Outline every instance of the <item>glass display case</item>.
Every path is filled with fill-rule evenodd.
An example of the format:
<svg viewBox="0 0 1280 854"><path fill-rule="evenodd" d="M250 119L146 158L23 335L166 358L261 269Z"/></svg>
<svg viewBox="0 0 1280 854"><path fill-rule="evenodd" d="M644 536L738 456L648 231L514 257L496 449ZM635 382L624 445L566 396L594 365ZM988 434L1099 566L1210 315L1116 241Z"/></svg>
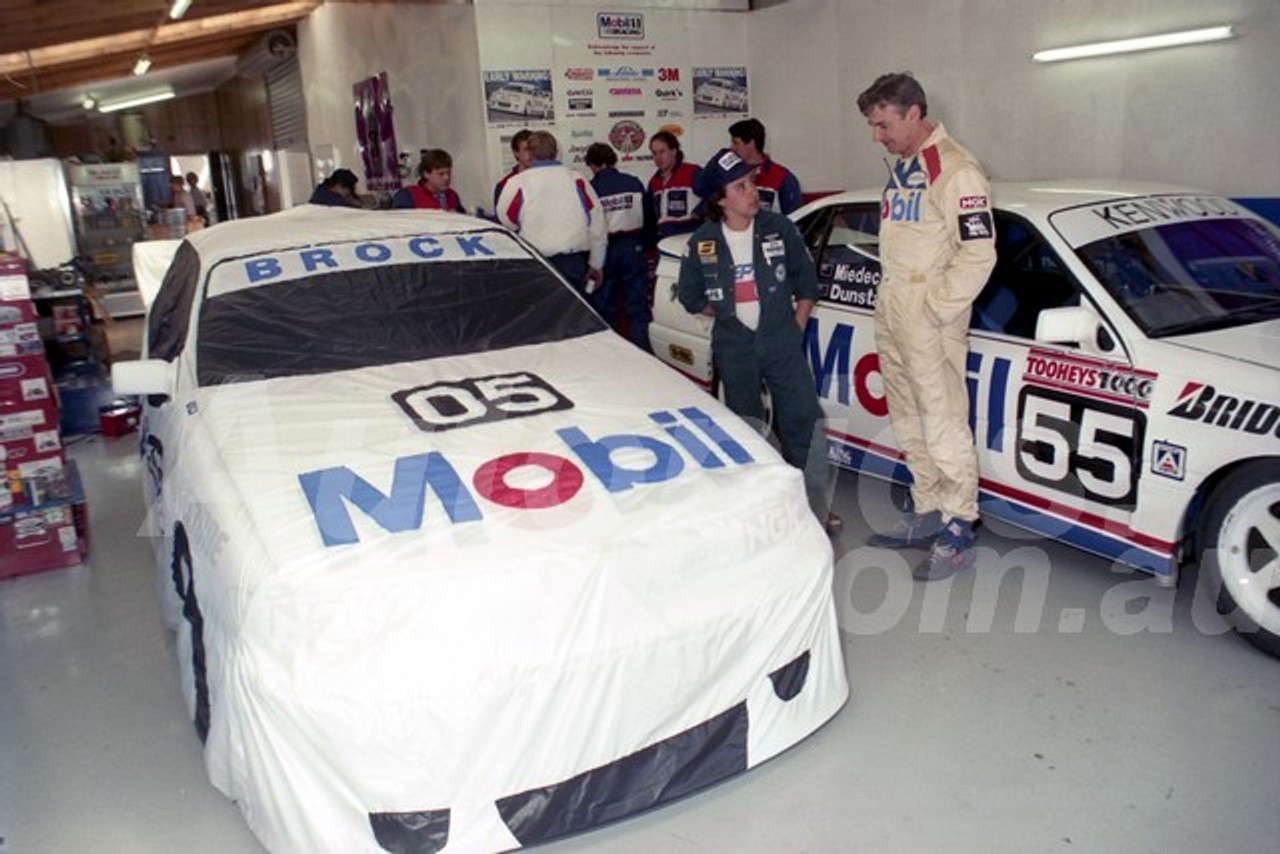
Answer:
<svg viewBox="0 0 1280 854"><path fill-rule="evenodd" d="M133 163L105 163L101 164L76 164L68 167L68 180L79 252L87 261L90 275L104 305L114 316L142 313L142 306L133 277L132 262L132 244L145 238L145 211L138 166Z"/></svg>

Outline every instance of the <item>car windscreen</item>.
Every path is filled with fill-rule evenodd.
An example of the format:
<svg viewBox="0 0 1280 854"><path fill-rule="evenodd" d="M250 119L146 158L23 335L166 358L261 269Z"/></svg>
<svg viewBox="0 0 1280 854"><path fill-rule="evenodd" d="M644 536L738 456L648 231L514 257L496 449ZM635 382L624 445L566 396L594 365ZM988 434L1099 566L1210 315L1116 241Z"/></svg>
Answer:
<svg viewBox="0 0 1280 854"><path fill-rule="evenodd" d="M1259 219L1208 218L1198 221L1180 221L1127 231L1090 242L1075 250L1090 270L1149 337L1159 337L1232 327L1280 317L1280 232Z"/></svg>
<svg viewBox="0 0 1280 854"><path fill-rule="evenodd" d="M527 256L457 261L444 260L370 265L298 277L259 286L232 288L206 297L199 317L197 353L198 383L204 385L306 375L466 354L569 339L608 328L541 260Z"/></svg>

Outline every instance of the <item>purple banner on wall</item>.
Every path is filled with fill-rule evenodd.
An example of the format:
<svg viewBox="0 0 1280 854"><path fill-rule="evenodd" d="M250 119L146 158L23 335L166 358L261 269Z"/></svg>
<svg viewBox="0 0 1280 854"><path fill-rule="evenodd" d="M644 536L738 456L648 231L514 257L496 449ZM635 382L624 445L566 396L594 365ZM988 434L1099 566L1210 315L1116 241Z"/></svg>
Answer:
<svg viewBox="0 0 1280 854"><path fill-rule="evenodd" d="M399 158L395 137L392 105L387 72L383 71L379 75L357 82L353 87L356 136L364 166L366 186L369 191L391 190L400 189Z"/></svg>

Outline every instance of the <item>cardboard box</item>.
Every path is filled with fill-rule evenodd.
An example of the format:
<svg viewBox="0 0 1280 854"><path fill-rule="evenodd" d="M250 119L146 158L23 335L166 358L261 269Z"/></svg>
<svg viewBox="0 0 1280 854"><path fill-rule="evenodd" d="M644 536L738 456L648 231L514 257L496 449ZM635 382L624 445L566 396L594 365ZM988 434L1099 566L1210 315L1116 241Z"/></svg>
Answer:
<svg viewBox="0 0 1280 854"><path fill-rule="evenodd" d="M27 275L27 263L25 259L19 255L9 252L0 252L0 277L20 277L25 279Z"/></svg>
<svg viewBox="0 0 1280 854"><path fill-rule="evenodd" d="M48 364L42 353L18 355L6 357L0 356L0 407L12 406L53 399L52 377Z"/></svg>
<svg viewBox="0 0 1280 854"><path fill-rule="evenodd" d="M0 433L0 463L4 469L16 468L19 464L62 453L63 449L59 433L56 429L35 431L25 430Z"/></svg>
<svg viewBox="0 0 1280 854"><path fill-rule="evenodd" d="M71 503L64 502L52 506L0 514L0 579L75 566L81 562L80 545L75 526L74 512Z"/></svg>
<svg viewBox="0 0 1280 854"><path fill-rule="evenodd" d="M37 321L31 321L9 326L0 327L0 359L6 359L26 355L38 355L43 358L45 353L43 341L40 335Z"/></svg>
<svg viewBox="0 0 1280 854"><path fill-rule="evenodd" d="M0 330L6 330L22 324L30 324L37 322L37 313L33 302L29 299L10 300L0 299Z"/></svg>
<svg viewBox="0 0 1280 854"><path fill-rule="evenodd" d="M7 496L0 511L13 508L29 508L66 495L68 491L66 484L66 457L62 448L41 452L32 452L13 441L0 442L0 448L6 455L7 459L0 463L0 472L3 476L0 489Z"/></svg>
<svg viewBox="0 0 1280 854"><path fill-rule="evenodd" d="M54 400L50 399L29 401L30 402L15 401L9 402L0 397L0 435L10 434L25 429L35 432L57 428L59 424L59 408Z"/></svg>
<svg viewBox="0 0 1280 854"><path fill-rule="evenodd" d="M78 307L74 304L54 304L52 308L53 335L77 335L84 331L81 315Z"/></svg>

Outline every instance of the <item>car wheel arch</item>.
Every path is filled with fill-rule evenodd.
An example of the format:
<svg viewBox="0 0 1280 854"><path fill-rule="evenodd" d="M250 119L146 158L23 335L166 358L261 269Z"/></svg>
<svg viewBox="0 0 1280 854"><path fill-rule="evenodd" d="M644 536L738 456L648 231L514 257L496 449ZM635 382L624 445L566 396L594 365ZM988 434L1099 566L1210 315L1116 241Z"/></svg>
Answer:
<svg viewBox="0 0 1280 854"><path fill-rule="evenodd" d="M1191 499L1187 504L1178 528L1181 551L1181 563L1188 564L1195 562L1195 557L1203 548L1201 527L1212 496L1224 482L1237 476L1239 472L1257 466L1280 466L1280 456L1261 456L1232 461L1207 474L1198 484Z"/></svg>
<svg viewBox="0 0 1280 854"><path fill-rule="evenodd" d="M1280 604L1275 589L1253 583L1265 579L1266 566L1280 560L1280 547L1265 533L1269 529L1274 537L1274 526L1258 521L1275 514L1280 498L1280 458L1272 456L1241 461L1224 469L1212 488L1197 494L1199 512L1195 526L1196 536L1194 555L1198 556L1199 569L1218 611L1237 632L1259 649L1280 658ZM1231 539L1225 546L1217 538L1230 535ZM1256 564L1260 556L1263 564Z"/></svg>

